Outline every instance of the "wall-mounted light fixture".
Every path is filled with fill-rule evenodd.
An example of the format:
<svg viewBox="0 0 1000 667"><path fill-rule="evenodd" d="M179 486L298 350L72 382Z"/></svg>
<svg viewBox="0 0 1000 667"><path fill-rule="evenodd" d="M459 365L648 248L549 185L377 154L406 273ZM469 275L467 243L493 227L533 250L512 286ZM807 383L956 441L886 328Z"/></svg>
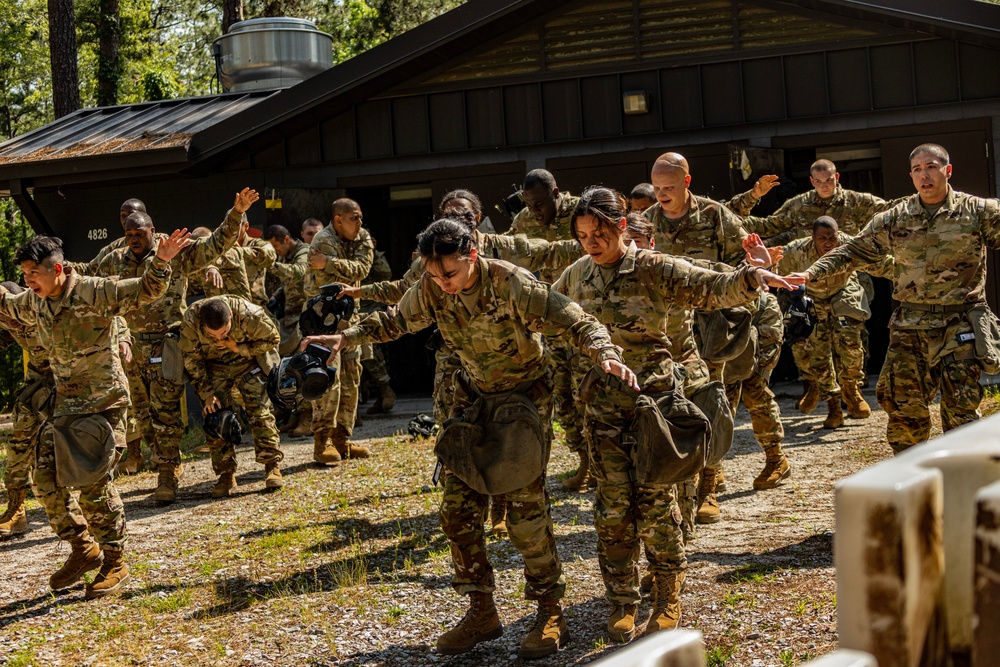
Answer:
<svg viewBox="0 0 1000 667"><path fill-rule="evenodd" d="M624 113L627 115L644 114L649 112L649 103L648 94L644 91L628 91L623 94L623 103Z"/></svg>

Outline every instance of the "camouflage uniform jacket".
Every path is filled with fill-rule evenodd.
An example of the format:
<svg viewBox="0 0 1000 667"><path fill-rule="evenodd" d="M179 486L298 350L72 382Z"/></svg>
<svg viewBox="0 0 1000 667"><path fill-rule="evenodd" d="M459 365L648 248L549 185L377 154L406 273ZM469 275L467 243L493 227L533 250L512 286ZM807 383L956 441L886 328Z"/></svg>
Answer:
<svg viewBox="0 0 1000 667"><path fill-rule="evenodd" d="M266 304L268 300L265 284L266 272L276 262L276 253L271 243L259 238L247 237L242 245L237 247L243 255L244 265L250 287L250 292L253 302L262 306Z"/></svg>
<svg viewBox="0 0 1000 667"><path fill-rule="evenodd" d="M74 269L85 275L96 275L96 269L106 257L114 251L127 246L126 240L123 236L114 240L102 248L93 259L85 263L72 263Z"/></svg>
<svg viewBox="0 0 1000 667"><path fill-rule="evenodd" d="M374 258L371 270L362 282L362 288L368 285L390 281L392 277L392 272L384 252L375 250L374 254ZM363 298L360 302L360 312L364 314L368 314L377 310L384 310L384 302Z"/></svg>
<svg viewBox="0 0 1000 667"><path fill-rule="evenodd" d="M284 294L286 316L293 315L296 319L302 310L306 300L304 293L304 278L308 267L309 245L297 239L294 249L283 257L277 257L275 263L268 268L268 272L278 277L281 282L281 289Z"/></svg>
<svg viewBox="0 0 1000 667"><path fill-rule="evenodd" d="M644 215L654 226L655 249L665 254L735 264L746 256L741 244L748 235L739 218L723 205L712 200L691 194L688 212L679 219L668 219L659 204L647 209Z"/></svg>
<svg viewBox="0 0 1000 667"><path fill-rule="evenodd" d="M795 239L811 235L813 222L819 217L826 215L836 220L841 231L854 236L878 213L887 209L891 204L869 193L862 193L844 189L838 184L833 195L827 200L822 200L814 189L786 200L774 214L766 217L744 216L743 221L746 230L757 234L766 239L769 245L781 245Z"/></svg>
<svg viewBox="0 0 1000 667"><path fill-rule="evenodd" d="M251 301L251 286L247 271L243 249L239 246L232 246L209 264L220 272L223 284L221 288L215 286L206 276L208 266L203 269L197 269L188 276L190 280L206 298L226 294L232 294Z"/></svg>
<svg viewBox="0 0 1000 667"><path fill-rule="evenodd" d="M625 363L637 374L642 390L653 393L671 390L673 386L673 367L670 351L672 343L666 333L668 315L677 312L677 308L709 309L745 305L758 297L759 293L755 285L751 287L750 279L756 270L746 265L730 273L720 273L697 267L684 260L657 252L639 249L631 243L613 277L605 284L600 270L590 256L580 259L564 272L553 288L581 305L585 311L595 316L611 333L613 342L623 348Z"/></svg>
<svg viewBox="0 0 1000 667"><path fill-rule="evenodd" d="M230 209L224 221L210 236L194 240L171 261L172 278L164 296L140 310L131 311L125 318L132 333L165 333L179 328L185 307L189 275L197 274L235 242L239 232L241 215ZM158 235L151 248L144 257L138 259L127 245L109 254L95 270L96 275L106 277L133 278L141 275L155 261L155 255L162 235Z"/></svg>
<svg viewBox="0 0 1000 667"><path fill-rule="evenodd" d="M479 258L477 262L479 276L477 301L472 311L467 309L461 296L444 293L427 274L407 292L397 307L385 312L375 313L344 332L349 345L393 340L407 333L417 332L435 323L445 341L458 355L465 371L481 391L489 393L511 390L521 383L538 378L548 367L548 356L540 336L565 336L597 364L609 359L620 360L620 351L612 344L606 329L577 305L524 270L504 261Z"/></svg>
<svg viewBox="0 0 1000 667"><path fill-rule="evenodd" d="M529 238L522 234L514 236L508 235L486 234L477 230L473 232L479 256L489 259L499 259L534 272L557 276L581 256L582 250L576 240L565 240L550 242L535 238ZM407 289L420 280L424 272L423 260L418 256L414 260L407 272L401 280L376 283L362 287L362 297L390 304L398 303Z"/></svg>
<svg viewBox="0 0 1000 667"><path fill-rule="evenodd" d="M806 284L806 292L814 300L817 310L832 315L831 304L833 300L837 302L837 315L867 320L871 315L871 310L867 295L854 270L837 274ZM777 272L783 275L805 271L821 257L811 236L794 240L783 247L784 255L777 267ZM860 267L866 272L872 275L891 278L892 266L892 259L890 255L876 264ZM839 246L847 242L853 237L839 232Z"/></svg>
<svg viewBox="0 0 1000 667"><path fill-rule="evenodd" d="M202 400L207 400L214 394L210 375L223 369L228 373L247 373L260 368L254 358L278 347L280 337L277 327L263 308L247 300L231 295L217 297L226 301L232 311L231 328L228 337L236 342L238 352L217 346L216 341L201 326L200 310L208 300L197 301L185 313L181 331L180 346L184 356L184 365L191 379L191 383Z"/></svg>
<svg viewBox="0 0 1000 667"><path fill-rule="evenodd" d="M317 233L311 242L311 250L326 255L328 264L322 269L315 269L308 267L306 271L303 290L307 300L319 294L322 286L333 283L337 283L357 287L368 274L374 259L374 244L367 230L361 229L359 236L353 241L348 241L341 238L331 224ZM360 317L357 301L352 322L356 322Z"/></svg>
<svg viewBox="0 0 1000 667"><path fill-rule="evenodd" d="M54 413L56 417L77 414L92 414L127 405L129 401L128 382L119 354L117 330L113 322L114 317L155 303L166 292L172 270L168 263L153 256L140 278L117 280L81 275L71 270L67 272L64 290L60 296L42 299L29 291L17 295L3 294L0 298L0 313L29 327L34 326L42 346L47 350L56 385L56 399Z"/></svg>
<svg viewBox="0 0 1000 667"><path fill-rule="evenodd" d="M805 272L810 282L881 261L890 254L893 258L892 277L894 284L893 298L903 303L893 315L889 326L906 329L932 329L946 326L951 322L965 317L964 312L936 313L907 308L906 303L941 306L985 304L986 248L1000 248L1000 202L955 191L949 186L948 195L934 216L930 218L916 193L875 217L858 236L819 259Z"/></svg>
<svg viewBox="0 0 1000 667"><path fill-rule="evenodd" d="M37 379L51 379L51 368L47 351L42 345L37 330L37 326L26 326L17 321L2 317L0 321L0 329L11 339L0 346L5 349L11 342L20 346L27 355L27 366L24 379L26 384Z"/></svg>
<svg viewBox="0 0 1000 667"><path fill-rule="evenodd" d="M571 228L572 217L580 198L565 192L561 192L557 197L555 218L551 224L545 225L533 217L527 208L521 210L515 217L510 228L505 234L512 236L522 234L531 239L540 239L551 242L556 241L569 241L574 240ZM547 267L540 269L528 269L539 273L539 279L550 283L554 282L565 266L579 258L579 249L576 254L566 265L554 269ZM500 257L508 261L513 261L507 257Z"/></svg>

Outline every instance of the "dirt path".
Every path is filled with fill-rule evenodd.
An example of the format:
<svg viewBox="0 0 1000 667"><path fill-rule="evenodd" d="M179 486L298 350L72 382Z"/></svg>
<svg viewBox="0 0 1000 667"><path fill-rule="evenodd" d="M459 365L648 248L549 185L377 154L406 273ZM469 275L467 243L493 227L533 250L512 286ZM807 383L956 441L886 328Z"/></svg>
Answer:
<svg viewBox="0 0 1000 667"><path fill-rule="evenodd" d="M519 665L515 650L533 618L533 607L524 599L520 557L507 541L490 540L490 557L497 571L498 603L506 630L503 637L459 658L445 659L433 651L435 637L464 614L464 602L449 588L450 553L436 522L440 493L430 485L431 444L396 435L415 411L430 411L429 401L402 400L392 418L369 419L356 435L372 442L374 458L347 463L339 474L311 466L312 440L284 441L286 488L276 493L264 494L262 467L252 461L252 448L239 448L239 486L233 497L213 502L208 493L214 480L205 456L186 460L180 501L164 509L148 499L157 481L153 472L120 481L127 509L133 582L121 598L84 601L82 585L58 596L50 595L46 579L69 553L44 523L44 512L32 500L30 533L0 543L0 660L9 665L438 665ZM850 420L838 431L822 431L823 410L805 417L793 409L798 385L778 385L793 478L779 489L755 494L750 483L764 464L744 411L740 412L734 447L725 465L728 489L722 496L723 523L699 528L698 538L689 545L687 587L682 597L683 625L703 631L711 665L743 666L792 665L834 649L836 641L836 600L831 548L834 527L833 488L836 481L890 455L884 440L885 414L876 409L867 421ZM549 480L558 545L569 584L566 598L573 643L557 655L531 664L582 664L614 650L603 630L608 611L597 563L590 495L563 493L558 482L575 468L575 457L556 445Z"/></svg>

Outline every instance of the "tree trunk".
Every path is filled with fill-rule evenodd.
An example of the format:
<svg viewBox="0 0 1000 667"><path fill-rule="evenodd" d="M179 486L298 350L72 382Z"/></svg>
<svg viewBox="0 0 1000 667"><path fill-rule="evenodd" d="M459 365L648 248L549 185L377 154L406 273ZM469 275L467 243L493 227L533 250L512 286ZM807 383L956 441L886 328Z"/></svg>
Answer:
<svg viewBox="0 0 1000 667"><path fill-rule="evenodd" d="M109 106L117 104L117 97L120 78L119 46L120 40L120 5L119 0L100 0L100 13L98 19L99 48L97 72L97 106Z"/></svg>
<svg viewBox="0 0 1000 667"><path fill-rule="evenodd" d="M242 0L223 0L223 13L222 30L223 34L228 33L229 29L233 24L244 20L244 13Z"/></svg>
<svg viewBox="0 0 1000 667"><path fill-rule="evenodd" d="M60 118L80 108L79 76L78 72L74 6L73 0L48 0L50 59L52 75L53 100L55 117Z"/></svg>

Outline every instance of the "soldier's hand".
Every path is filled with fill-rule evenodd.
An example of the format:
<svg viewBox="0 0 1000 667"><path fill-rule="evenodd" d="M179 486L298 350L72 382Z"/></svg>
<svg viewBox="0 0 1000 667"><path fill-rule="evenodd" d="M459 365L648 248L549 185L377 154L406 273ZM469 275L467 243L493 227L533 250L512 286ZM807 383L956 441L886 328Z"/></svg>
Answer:
<svg viewBox="0 0 1000 667"><path fill-rule="evenodd" d="M133 358L132 353L132 348L130 342L126 341L119 341L119 350L121 358L125 361L126 364L131 363Z"/></svg>
<svg viewBox="0 0 1000 667"><path fill-rule="evenodd" d="M326 255L310 248L309 255L309 263L311 268L319 270L325 269L328 259Z"/></svg>
<svg viewBox="0 0 1000 667"><path fill-rule="evenodd" d="M218 410L222 407L217 397L213 395L204 403L203 408L203 416L212 413Z"/></svg>
<svg viewBox="0 0 1000 667"><path fill-rule="evenodd" d="M314 335L305 337L300 344L299 350L303 351L311 344L316 344L327 348L331 350L331 354L326 361L327 365L331 365L334 361L335 356L345 345L346 341L343 335L339 334L330 334L326 335Z"/></svg>
<svg viewBox="0 0 1000 667"><path fill-rule="evenodd" d="M223 289L224 283L221 274L216 267L207 267L205 274L205 280L210 284L217 289Z"/></svg>
<svg viewBox="0 0 1000 667"><path fill-rule="evenodd" d="M786 278L793 282L794 285L804 285L809 282L810 282L810 278L807 273L803 272L795 272L789 274Z"/></svg>
<svg viewBox="0 0 1000 667"><path fill-rule="evenodd" d="M602 363L602 369L608 374L621 379L623 383L633 388L634 390L639 391L640 387L638 383L636 374L628 367L622 363L614 360L607 360Z"/></svg>
<svg viewBox="0 0 1000 667"><path fill-rule="evenodd" d="M233 208L237 213L245 213L251 206L255 202L260 198L257 192L248 187L240 191L236 196Z"/></svg>
<svg viewBox="0 0 1000 667"><path fill-rule="evenodd" d="M746 260L748 264L761 268L767 268L772 266L772 256L768 249L763 243L761 238L758 234L754 233L749 235L742 241L742 246L746 253Z"/></svg>
<svg viewBox="0 0 1000 667"><path fill-rule="evenodd" d="M227 337L226 339L220 340L215 341L215 346L220 349L225 349L234 352L238 352L237 342L231 338Z"/></svg>
<svg viewBox="0 0 1000 667"><path fill-rule="evenodd" d="M780 262L783 257L783 246L777 246L772 248L768 248L768 251L771 257L771 266L774 266Z"/></svg>
<svg viewBox="0 0 1000 667"><path fill-rule="evenodd" d="M800 284L804 284L804 279L800 278L795 278L795 274L784 277L773 273L764 269L757 269L755 276L760 287L767 291L769 287L782 288L793 290Z"/></svg>
<svg viewBox="0 0 1000 667"><path fill-rule="evenodd" d="M161 238L157 248L156 256L162 260L170 262L177 254L191 243L190 234L186 228L174 231L167 238Z"/></svg>
<svg viewBox="0 0 1000 667"><path fill-rule="evenodd" d="M347 286L338 294L336 298L349 297L355 299L359 299L361 296L361 287L351 287Z"/></svg>
<svg viewBox="0 0 1000 667"><path fill-rule="evenodd" d="M765 175L757 180L752 191L753 196L760 199L772 189L779 184L779 177L776 175Z"/></svg>

